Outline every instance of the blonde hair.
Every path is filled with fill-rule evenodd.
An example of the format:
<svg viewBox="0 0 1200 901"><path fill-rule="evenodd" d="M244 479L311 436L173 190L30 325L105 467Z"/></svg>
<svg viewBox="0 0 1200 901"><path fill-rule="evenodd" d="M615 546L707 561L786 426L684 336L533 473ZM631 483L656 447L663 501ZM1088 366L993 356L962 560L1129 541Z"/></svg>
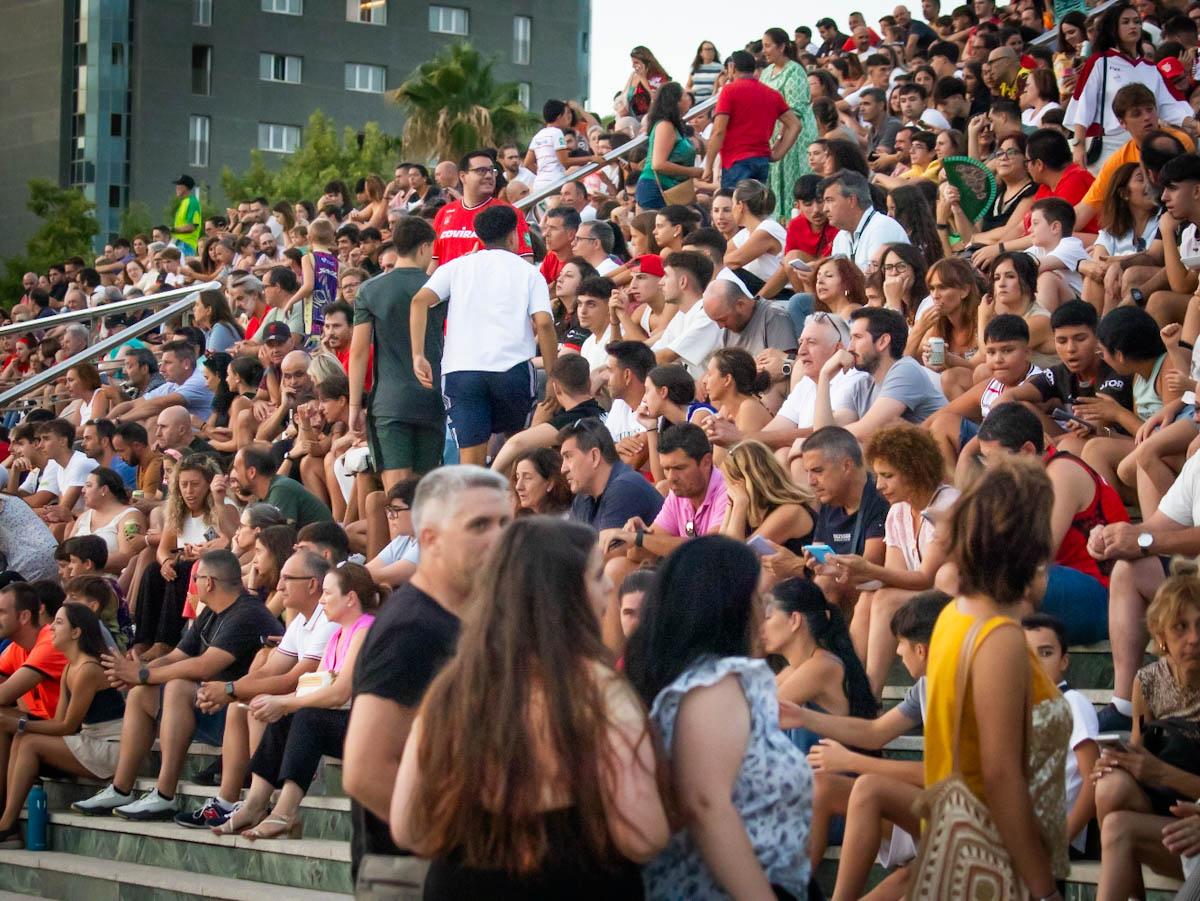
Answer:
<svg viewBox="0 0 1200 901"><path fill-rule="evenodd" d="M346 378L346 373L336 358L327 352L321 351L313 354L308 369L308 374L314 385L319 385L331 377L337 377Z"/></svg>
<svg viewBox="0 0 1200 901"><path fill-rule="evenodd" d="M1185 608L1191 606L1200 607L1200 562L1195 558L1176 557L1171 562L1170 575L1159 587L1147 610L1146 617L1147 629L1165 654L1167 646L1165 638L1169 629L1181 616Z"/></svg>
<svg viewBox="0 0 1200 901"><path fill-rule="evenodd" d="M308 236L310 243L327 247L331 246L335 243L336 239L335 231L333 226L328 220L319 218L308 224Z"/></svg>
<svg viewBox="0 0 1200 901"><path fill-rule="evenodd" d="M760 526L769 514L779 507L788 504L809 505L814 499L810 492L797 486L790 478L777 459L767 446L755 440L744 440L731 447L719 467L728 479L744 485L749 499L748 524L756 528Z"/></svg>

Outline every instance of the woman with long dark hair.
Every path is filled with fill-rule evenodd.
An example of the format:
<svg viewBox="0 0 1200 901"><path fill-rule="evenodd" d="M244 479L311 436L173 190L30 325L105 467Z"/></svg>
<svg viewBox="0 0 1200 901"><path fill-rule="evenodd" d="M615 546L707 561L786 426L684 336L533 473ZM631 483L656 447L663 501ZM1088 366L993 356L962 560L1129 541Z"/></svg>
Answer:
<svg viewBox="0 0 1200 901"><path fill-rule="evenodd" d="M759 74L759 81L779 92L801 122L800 132L792 146L780 160L771 163L767 183L775 198L774 218L786 219L790 210L789 199L796 180L809 172L806 150L810 142L817 138L817 129L812 109L807 72L797 61L795 44L783 28L773 27L764 32L762 40L762 52L767 64ZM776 124L776 136L782 127Z"/></svg>
<svg viewBox="0 0 1200 901"><path fill-rule="evenodd" d="M1124 163L1112 173L1100 216L1102 227L1096 240L1089 252L1091 258L1080 263L1078 270L1084 277L1082 297L1106 313L1120 303L1122 267L1114 264L1124 257L1145 253L1158 239L1159 206L1140 163Z"/></svg>
<svg viewBox="0 0 1200 901"><path fill-rule="evenodd" d="M1197 127L1193 111L1187 100L1176 100L1154 62L1144 57L1141 46L1142 20L1136 6L1127 0L1104 11L1099 18L1091 53L1078 77L1075 89L1064 116L1064 126L1073 130L1075 137L1074 154L1075 162L1096 172L1105 160L1129 140L1129 135L1112 110L1113 99L1122 86L1134 83L1143 84L1153 92L1158 103L1159 117L1163 122L1193 130ZM1103 142L1099 155L1090 165L1088 159L1089 138L1098 138Z"/></svg>
<svg viewBox="0 0 1200 901"><path fill-rule="evenodd" d="M244 338L244 331L235 318L223 293L218 290L207 290L199 293L193 308L193 321L205 333L205 347L208 352L221 351L229 351L236 343Z"/></svg>
<svg viewBox="0 0 1200 901"><path fill-rule="evenodd" d="M1025 319L1030 331L1030 345L1034 364L1041 367L1056 365L1059 361L1050 324L1050 313L1036 302L1036 290L1038 273L1037 262L1028 253L1008 251L997 256L992 266L991 277L991 291L985 295L979 309L977 347L984 347L984 333L988 324L996 315L1007 313L1020 316Z"/></svg>
<svg viewBox="0 0 1200 901"><path fill-rule="evenodd" d="M757 557L745 544L720 536L705 536L686 542L666 558L642 606L640 624L630 638L625 657L627 675L646 704L670 762L671 785L685 824L672 837L667 849L643 868L648 897L745 898L778 897L808 898L810 870L807 854L812 798L812 774L802 754L779 729L778 704L774 676L764 660L752 658L756 598L760 569Z"/></svg>
<svg viewBox="0 0 1200 901"><path fill-rule="evenodd" d="M390 821L393 840L432 861L425 883L425 898L510 897L641 898L644 890L636 865L653 859L667 843L669 828L656 782L657 766L646 716L635 694L610 667L599 620L611 593L593 531L576 523L536 516L516 520L505 530L487 563L455 655L429 688L406 744L393 795Z"/></svg>
<svg viewBox="0 0 1200 901"><path fill-rule="evenodd" d="M534 448L524 453L516 459L511 476L512 491L516 504L516 516L544 515L561 516L569 509L573 496L562 470L562 459L558 451L552 448Z"/></svg>
<svg viewBox="0 0 1200 901"><path fill-rule="evenodd" d="M1065 14L1058 22L1056 50L1052 59L1052 67L1059 86L1061 102L1066 103L1071 99L1076 85L1079 72L1083 64L1088 37L1087 16L1079 10L1074 10Z"/></svg>
<svg viewBox="0 0 1200 901"><path fill-rule="evenodd" d="M654 92L671 79L651 51L644 46L637 45L630 52L632 70L625 88L625 96L629 109L633 116L640 118L649 111Z"/></svg>
<svg viewBox="0 0 1200 901"><path fill-rule="evenodd" d="M927 264L918 247L911 244L889 244L882 254L880 268L884 276L883 289L886 307L900 313L910 328L915 324L918 309L927 298L925 279Z"/></svg>
<svg viewBox="0 0 1200 901"><path fill-rule="evenodd" d="M713 42L705 40L699 45L691 65L686 85L686 89L693 94L697 102L702 102L713 94L716 80L722 71L721 55Z"/></svg>
<svg viewBox="0 0 1200 901"><path fill-rule="evenodd" d="M909 236L911 245L920 253L926 269L946 254L940 238L935 212L925 191L913 183L896 187L889 193L887 201L887 213L899 222Z"/></svg>
<svg viewBox="0 0 1200 901"><path fill-rule="evenodd" d="M12 742L7 777L7 789L4 812L0 820L0 848L23 848L18 823L29 791L44 767L87 779L111 779L116 768L125 702L119 690L110 687L100 659L110 652L104 639L104 628L97 616L82 603L61 604L50 627L52 646L68 660L61 677L61 692L54 720L37 720L15 715L0 717L0 730L8 733ZM9 590L35 592L32 587L20 582ZM25 722L18 732L18 721Z"/></svg>
<svg viewBox="0 0 1200 901"><path fill-rule="evenodd" d="M682 117L687 101L682 88L677 82L668 82L660 87L650 107L646 127L648 136L647 158L636 186L636 197L639 210L657 210L667 205L664 192L692 178L699 178L704 171L695 165L696 149L689 139Z"/></svg>

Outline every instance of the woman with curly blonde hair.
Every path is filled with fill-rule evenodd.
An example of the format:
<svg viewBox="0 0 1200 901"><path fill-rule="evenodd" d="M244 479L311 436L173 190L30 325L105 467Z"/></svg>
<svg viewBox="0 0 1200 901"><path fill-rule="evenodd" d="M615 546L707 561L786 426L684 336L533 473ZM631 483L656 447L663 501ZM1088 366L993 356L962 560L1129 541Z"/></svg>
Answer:
<svg viewBox="0 0 1200 901"><path fill-rule="evenodd" d="M810 541L814 525L814 500L811 493L792 482L782 465L766 445L754 440L744 440L730 448L719 466L725 478L729 501L721 533L736 540L743 541L758 535L800 556L802 547Z"/></svg>
<svg viewBox="0 0 1200 901"><path fill-rule="evenodd" d="M184 608L192 565L204 551L227 547L238 526L237 508L224 504L224 493L212 490L213 479L222 474L215 462L207 455L193 454L183 458L173 472L164 509L162 533L156 552L157 565L147 567L138 591L138 605L130 612L134 615L136 639L134 647L147 660L171 651L179 641L184 623Z"/></svg>
<svg viewBox="0 0 1200 901"><path fill-rule="evenodd" d="M875 477L877 490L891 504L885 524L885 564L874 564L859 555L837 555L830 560L839 568L837 578L858 584L879 583L875 590L865 591L856 606L851 625L851 635L877 698L881 697L885 678L896 652L897 641L891 630L892 615L916 593L932 588L939 567L946 561L947 548L937 534L937 522L958 498L959 492L946 481L946 473L938 446L927 430L906 424L878 430L866 444L864 457Z"/></svg>

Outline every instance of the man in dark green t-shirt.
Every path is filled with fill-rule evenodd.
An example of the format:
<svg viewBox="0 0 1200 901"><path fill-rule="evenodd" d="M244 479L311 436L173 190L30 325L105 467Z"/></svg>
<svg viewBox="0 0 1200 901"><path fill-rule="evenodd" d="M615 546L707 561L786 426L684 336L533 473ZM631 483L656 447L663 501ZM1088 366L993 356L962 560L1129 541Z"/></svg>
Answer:
<svg viewBox="0 0 1200 901"><path fill-rule="evenodd" d="M245 493L252 495L255 501L265 501L280 510L287 522L298 530L314 522L333 521L331 510L324 503L293 479L276 475L279 464L270 446L265 443L252 443L241 448L235 456L230 479Z"/></svg>
<svg viewBox="0 0 1200 901"><path fill-rule="evenodd" d="M404 217L393 228L393 241L399 258L394 269L371 278L361 286L355 302L354 330L350 355L350 428L367 436L376 472L380 473L385 490L411 474L422 475L442 464L445 430L445 411L440 391L422 386L413 373L409 334L409 311L412 298L426 281L435 234L429 223L419 217ZM440 386L439 362L441 358L446 304L431 307L425 341L425 355L434 367L433 383ZM368 355L373 347L375 369L372 389L364 405L363 391Z"/></svg>

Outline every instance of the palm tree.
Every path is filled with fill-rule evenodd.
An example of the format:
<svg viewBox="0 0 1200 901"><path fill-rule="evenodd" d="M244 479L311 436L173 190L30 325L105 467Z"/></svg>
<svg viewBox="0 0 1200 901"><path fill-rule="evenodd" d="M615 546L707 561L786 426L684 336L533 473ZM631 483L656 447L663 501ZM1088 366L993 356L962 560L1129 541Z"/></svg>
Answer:
<svg viewBox="0 0 1200 901"><path fill-rule="evenodd" d="M540 123L520 104L517 82L496 83L492 73L493 64L468 43L452 43L422 65L390 95L406 111L403 139L406 151L412 154L425 154L438 159L455 159L473 149L515 140L531 132Z"/></svg>

